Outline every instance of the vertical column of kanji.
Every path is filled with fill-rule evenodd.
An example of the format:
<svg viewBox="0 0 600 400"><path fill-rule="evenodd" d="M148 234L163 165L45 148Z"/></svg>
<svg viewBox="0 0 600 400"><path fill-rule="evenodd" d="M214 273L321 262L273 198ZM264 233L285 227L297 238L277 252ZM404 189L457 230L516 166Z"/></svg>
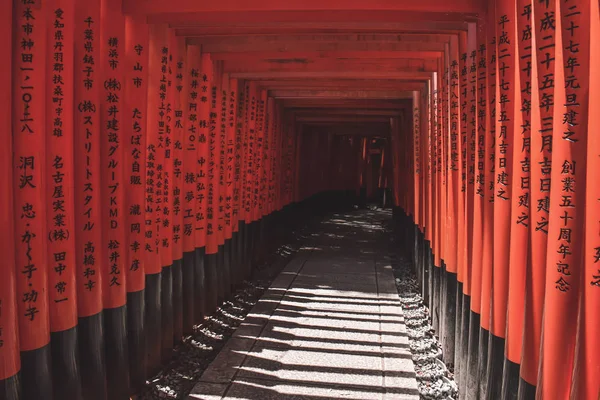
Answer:
<svg viewBox="0 0 600 400"><path fill-rule="evenodd" d="M161 51L161 76L160 80L161 102L159 109L159 123L157 151L158 155L157 174L157 230L160 241L157 243L162 270L161 287L161 308L162 312L161 321L162 330L161 345L161 359L163 364L171 358L173 346L173 273L172 269L173 259L172 239L173 235L172 219L173 153L173 105L175 90L173 83L174 75L174 62L172 42L174 31L165 27L164 32L165 41Z"/></svg>
<svg viewBox="0 0 600 400"><path fill-rule="evenodd" d="M237 217L237 224L239 238L237 243L236 254L237 260L238 278L241 283L246 278L246 274L244 253L246 238L246 227L244 217L244 209L243 202L244 196L245 172L244 168L245 158L245 149L247 145L245 141L245 129L247 121L246 115L246 83L242 81L238 83L237 109L235 137L235 154L234 169L235 173L234 177L235 183L233 202L234 207L233 212Z"/></svg>
<svg viewBox="0 0 600 400"><path fill-rule="evenodd" d="M26 399L42 398L53 391L50 360L50 336L49 297L47 249L46 208L42 201L44 197L45 179L42 173L45 167L46 99L45 77L46 69L46 21L51 10L39 0L22 0L14 3L13 16L14 31L13 44L12 127L14 144L13 151L15 240L17 289L19 332L22 368L21 372L22 396Z"/></svg>
<svg viewBox="0 0 600 400"><path fill-rule="evenodd" d="M266 178L268 174L268 163L267 156L268 152L269 116L267 108L268 100L267 90L262 89L257 116L257 134L256 167L258 172L257 176L258 178L255 188L255 219L258 223L257 244L255 251L255 258L257 262L261 262L264 256L265 248L266 244L265 235L266 226L267 222L265 217L266 195Z"/></svg>
<svg viewBox="0 0 600 400"><path fill-rule="evenodd" d="M434 178L435 170L434 165L433 148L435 128L435 123L434 88L436 84L436 73L433 73L427 84L426 113L427 111L427 129L424 150L426 166L426 173L425 198L426 198L424 244L425 249L424 260L425 268L427 271L427 292L426 301L431 310L432 305L433 307L432 298L433 294L431 289L433 284L433 272L432 268L433 258L431 253L432 249L433 231L433 204Z"/></svg>
<svg viewBox="0 0 600 400"><path fill-rule="evenodd" d="M19 378L18 373L21 367L21 363L19 355L17 307L16 286L15 250L13 210L13 178L10 173L0 181L0 220L4 223L4 228L0 234L0 254L4 255L0 271L3 277L0 283L0 391L7 400L16 400L20 398ZM0 64L0 72L2 87L7 88L0 95L0 119L1 123L0 134L0 166L4 172L12 170L13 142L11 127L11 94L13 59L11 48L13 36L12 30L13 24L12 15L13 7L11 1L6 1L1 4L5 12L0 16L0 47L5 55L4 63Z"/></svg>
<svg viewBox="0 0 600 400"><path fill-rule="evenodd" d="M412 105L413 109L412 115L413 117L413 173L414 177L413 202L413 206L416 225L421 226L421 207L422 203L421 198L421 123L421 92L415 90L412 95L413 99Z"/></svg>
<svg viewBox="0 0 600 400"><path fill-rule="evenodd" d="M447 83L448 96L446 112L447 118L447 129L444 139L446 173L445 208L446 231L443 252L445 268L443 272L442 286L444 303L443 333L442 342L444 349L444 359L454 364L455 342L455 327L456 301L459 243L464 223L458 224L459 216L461 177L461 160L460 155L461 141L459 136L461 132L460 83L460 73L459 60L460 56L459 39L456 35L452 35L450 42L448 58L449 63Z"/></svg>
<svg viewBox="0 0 600 400"><path fill-rule="evenodd" d="M101 251L105 252L108 259L106 278L103 282L104 319L106 347L107 385L109 398L123 398L129 395L129 379L126 302L126 260L125 218L123 214L125 181L123 168L126 139L122 131L125 116L123 87L125 74L125 64L122 60L125 56L125 21L121 11L121 0L101 0L100 41L100 64L102 68L103 99L100 103L101 126L104 130L101 141L102 218L106 223L102 238Z"/></svg>
<svg viewBox="0 0 600 400"><path fill-rule="evenodd" d="M165 154L160 152L159 143L159 133L164 135L164 126L165 122L164 113L161 109L166 99L166 84L161 82L166 71L167 56L161 53L167 41L166 34L166 27L158 25L149 25L147 104L146 167L145 230L145 273L146 277L145 298L145 321L148 376L157 372L161 364L162 303L161 298L162 274L161 261L159 253L159 233L156 222L158 215L156 210L160 195L159 190L162 186L159 176L162 169L162 158Z"/></svg>
<svg viewBox="0 0 600 400"><path fill-rule="evenodd" d="M455 100L460 104L459 111L459 127L458 150L458 166L460 173L459 182L456 182L457 190L456 208L457 244L457 269L455 295L454 334L455 344L454 360L456 380L460 381L462 374L461 366L462 320L462 313L464 282L464 275L467 269L467 231L466 208L466 197L468 166L468 98L469 94L468 87L468 73L467 32L460 32L458 39L459 60L458 61L457 72L459 84L459 99Z"/></svg>
<svg viewBox="0 0 600 400"><path fill-rule="evenodd" d="M245 221L248 226L248 236L246 254L249 274L252 270L252 251L255 241L255 224L253 218L253 210L252 206L253 200L254 180L256 175L255 162L256 117L257 99L258 92L256 83L252 82L247 85L246 92L247 90L246 111L247 115L246 136L247 148L246 152L245 173L246 177L245 198Z"/></svg>
<svg viewBox="0 0 600 400"><path fill-rule="evenodd" d="M215 60L214 65L214 78L211 87L211 124L210 128L214 134L214 154L212 160L212 171L214 178L212 201L212 210L213 220L212 229L216 254L216 267L218 283L218 304L220 304L226 299L225 290L225 285L226 275L224 262L223 243L222 196L222 192L223 164L221 158L222 142L225 136L225 130L222 123L223 99L221 88L223 83L223 63Z"/></svg>
<svg viewBox="0 0 600 400"><path fill-rule="evenodd" d="M226 120L227 128L227 137L226 139L227 147L225 156L226 160L226 171L225 182L226 186L225 209L225 224L227 236L231 239L228 250L229 257L230 273L232 290L239 285L241 276L238 263L237 252L239 237L238 216L234 204L235 191L236 183L235 176L237 125L236 122L238 110L238 80L232 77L229 81L229 89L227 92L227 116Z"/></svg>
<svg viewBox="0 0 600 400"><path fill-rule="evenodd" d="M555 107L552 146L552 184L550 196L550 213L546 284L546 295L544 312L542 352L538 390L544 398L570 398L571 384L577 334L578 311L582 275L583 245L586 173L587 135L588 121L587 116L589 93L589 72L590 40L598 38L590 38L590 0L570 1L561 0L557 12L556 26L559 33L556 39L556 66L554 98Z"/></svg>
<svg viewBox="0 0 600 400"><path fill-rule="evenodd" d="M555 71L556 1L533 1L532 36L532 84L531 147L531 163L530 179L532 183L530 193L530 250L527 263L528 267L526 278L524 331L522 351L520 391L531 396L535 395L540 355L542 328L542 317L544 308L548 233L550 202L552 148L552 138L554 106Z"/></svg>
<svg viewBox="0 0 600 400"><path fill-rule="evenodd" d="M262 181L264 177L264 140L266 111L267 91L263 89L259 89L257 95L255 119L256 123L255 131L254 162L255 179L253 181L251 210L252 208L252 219L257 225L256 235L255 256L262 244L260 241L260 233L262 229L262 202L263 198L262 187Z"/></svg>
<svg viewBox="0 0 600 400"><path fill-rule="evenodd" d="M489 61L487 49L488 43L487 36L488 26L483 18L477 22L476 45L476 89L475 93L477 118L476 123L477 150L476 165L477 173L474 191L472 247L470 288L469 339L467 353L466 379L461 379L462 385L461 393L472 393L477 394L479 389L478 383L479 341L481 318L484 236L484 224L485 218L484 214L488 201L488 192L490 184L488 167L490 163L489 158L489 137L490 123L488 100L488 67Z"/></svg>
<svg viewBox="0 0 600 400"><path fill-rule="evenodd" d="M207 189L206 194L206 262L205 269L207 290L209 299L207 306L206 313L212 313L220 303L219 288L220 284L218 274L218 235L217 237L218 211L218 166L217 162L218 142L219 139L217 125L218 113L217 109L218 105L218 75L214 69L213 63L209 54L202 54L202 71L206 78L206 84L208 88L208 115L202 117L202 119L206 118L207 124L206 140L207 142L206 165L206 185Z"/></svg>
<svg viewBox="0 0 600 400"><path fill-rule="evenodd" d="M508 292L506 342L506 347L502 390L505 396L517 397L519 383L519 365L521 360L525 291L525 279L527 267L527 257L529 250L529 225L530 174L531 108L532 32L531 28L532 7L531 0L518 0L516 8L516 24L517 58L518 62L515 66L518 71L515 89L514 139L511 208L510 247Z"/></svg>
<svg viewBox="0 0 600 400"><path fill-rule="evenodd" d="M506 322L508 295L509 263L510 233L512 184L515 122L515 83L517 42L516 31L516 5L514 1L508 0L498 0L496 4L496 18L498 93L497 101L495 173L496 177L494 214L493 281L492 316L489 345L488 380L489 378L488 396L495 398L500 395L501 389L500 380L494 378L502 372L504 353L504 339L506 332Z"/></svg>
<svg viewBox="0 0 600 400"><path fill-rule="evenodd" d="M244 278L248 277L250 273L250 264L247 259L247 253L250 239L249 228L249 224L245 221L248 215L246 211L247 181L247 166L249 158L249 134L250 104L250 84L247 80L242 83L242 89L240 94L241 102L240 128L241 141L242 145L241 152L242 157L240 169L240 191L239 208L241 224L243 228L242 250L241 259L242 265L241 267L244 271Z"/></svg>
<svg viewBox="0 0 600 400"><path fill-rule="evenodd" d="M100 93L102 89L101 68L97 62L100 58L100 0L85 2L75 2L74 63L74 102L76 109L73 128L81 134L74 135L75 179L75 241L77 276L78 339L81 361L81 377L84 399L106 399L103 315L102 292L102 280L106 278L106 254L101 251L101 235L103 223L101 216L101 156Z"/></svg>
<svg viewBox="0 0 600 400"><path fill-rule="evenodd" d="M231 238L231 231L227 229L227 222L230 222L230 217L226 217L227 179L227 150L228 146L227 142L228 130L227 126L228 108L229 74L222 72L218 95L219 118L218 122L219 132L219 153L218 158L219 174L219 257L222 272L223 290L223 298L228 298L231 291L231 266L230 262ZM220 65L221 71L225 63L221 62Z"/></svg>
<svg viewBox="0 0 600 400"><path fill-rule="evenodd" d="M186 62L183 72L185 76L183 81L184 87L185 102L182 108L184 128L182 145L183 149L183 159L182 171L183 179L181 201L181 210L183 217L182 225L183 259L182 271L183 281L183 334L191 334L198 313L199 322L203 312L204 283L203 278L203 260L201 254L196 259L196 245L195 236L197 205L196 197L198 192L199 158L200 147L199 134L199 108L201 85L200 67L201 51L199 46L189 44L186 49ZM196 264L199 268L199 274L195 274Z"/></svg>
<svg viewBox="0 0 600 400"><path fill-rule="evenodd" d="M183 246L182 231L183 223L182 200L183 181L184 135L184 126L185 122L184 110L187 104L187 77L185 73L187 66L186 48L185 37L177 37L172 30L170 37L170 46L173 55L171 67L172 73L171 79L172 103L172 114L171 125L172 129L171 150L171 196L170 211L172 230L172 260L173 298L173 337L174 343L180 343L183 336L183 278L182 274L183 254Z"/></svg>
<svg viewBox="0 0 600 400"><path fill-rule="evenodd" d="M582 306L580 319L579 353L576 357L577 363L575 369L581 372L574 376L575 382L572 398L594 398L600 391L600 369L597 356L600 352L600 335L596 334L600 331L600 317L598 313L600 306L600 186L591 177L600 170L600 116L597 106L600 102L600 76L597 72L600 67L600 41L591 39L590 60L589 104L587 109L588 115L587 175L586 186L586 209L585 232L584 269L582 284ZM600 38L600 7L598 2L590 2L590 38Z"/></svg>
<svg viewBox="0 0 600 400"><path fill-rule="evenodd" d="M125 149L124 166L125 178L124 182L125 194L126 236L125 245L127 249L125 259L127 282L127 305L128 339L130 366L130 384L135 391L140 390L145 381L146 370L145 321L144 315L145 305L145 258L145 217L144 212L146 164L146 148L148 76L148 27L144 20L128 16L125 20L125 78L123 86L125 92L124 101L123 145Z"/></svg>
<svg viewBox="0 0 600 400"><path fill-rule="evenodd" d="M438 134L440 126L439 121L439 95L440 73L439 68L440 62L438 58L438 72L434 73L432 81L432 131L430 144L432 148L430 152L431 156L432 176L431 181L431 218L430 241L431 259L429 263L431 268L430 301L430 308L432 312L432 327L437 330L439 328L437 302L439 295L437 291L437 284L439 277L439 263L438 242L437 238L438 232L438 191L439 187L438 160Z"/></svg>
<svg viewBox="0 0 600 400"><path fill-rule="evenodd" d="M195 296L196 300L195 321L201 321L204 315L212 311L216 305L213 300L214 288L207 279L205 258L207 238L207 200L208 182L207 176L209 147L208 141L210 113L210 85L209 76L212 80L212 62L209 54L201 54L197 93L198 123L198 146L196 170L197 174L196 191L195 189L196 201L194 233L196 250L195 273ZM194 92L192 91L189 98L192 98Z"/></svg>
<svg viewBox="0 0 600 400"><path fill-rule="evenodd" d="M79 371L77 340L77 314L75 272L74 187L73 130L73 65L75 9L73 0L53 0L46 3L50 13L47 34L48 39L46 83L46 183L46 199L48 239L48 250L49 273L48 277L51 342L53 369L54 396L58 398L71 397L75 399L82 398Z"/></svg>
<svg viewBox="0 0 600 400"><path fill-rule="evenodd" d="M480 203L475 211L475 204L482 198L475 193L482 187L483 183L478 180L478 147L477 86L478 80L477 23L470 23L466 35L466 61L465 65L466 87L463 91L466 99L463 103L466 115L462 117L467 126L462 155L467 164L462 168L466 173L466 186L464 196L465 201L464 223L466 227L464 232L463 271L463 284L459 294L461 298L461 308L456 311L461 314L460 323L456 325L460 335L458 368L460 372L459 381L459 389L465 397L468 373L468 355L470 332L471 285L474 265L473 256L474 242L480 238L480 228L476 238L474 234L475 228L474 218L481 224L480 214L481 210Z"/></svg>
<svg viewBox="0 0 600 400"><path fill-rule="evenodd" d="M488 12L486 25L487 29L487 42L486 51L487 68L486 99L487 103L486 124L486 137L485 141L486 151L485 161L486 181L485 202L483 214L483 246L481 284L480 315L480 329L478 341L478 368L476 384L480 389L476 392L484 399L487 394L488 343L491 324L491 309L494 237L494 212L496 177L495 171L496 161L496 129L497 107L496 101L498 93L496 30L497 23L495 9L491 4Z"/></svg>

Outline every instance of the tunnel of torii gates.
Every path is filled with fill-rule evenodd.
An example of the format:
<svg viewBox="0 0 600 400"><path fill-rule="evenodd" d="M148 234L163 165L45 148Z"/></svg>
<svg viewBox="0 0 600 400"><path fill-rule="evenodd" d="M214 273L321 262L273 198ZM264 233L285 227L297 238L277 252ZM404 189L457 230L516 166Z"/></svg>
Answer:
<svg viewBox="0 0 600 400"><path fill-rule="evenodd" d="M249 1L227 0L2 0L1 46L0 211L0 398L5 399L124 399L133 394L169 359L173 346L249 276L255 261L274 247L279 232L286 230L298 207L316 196L351 195L368 186L388 188L393 195L394 216L443 346L445 361L454 367L462 399L599 399L600 379L600 180L593 177L600 172L600 41L599 5L597 0L263 0Z"/></svg>

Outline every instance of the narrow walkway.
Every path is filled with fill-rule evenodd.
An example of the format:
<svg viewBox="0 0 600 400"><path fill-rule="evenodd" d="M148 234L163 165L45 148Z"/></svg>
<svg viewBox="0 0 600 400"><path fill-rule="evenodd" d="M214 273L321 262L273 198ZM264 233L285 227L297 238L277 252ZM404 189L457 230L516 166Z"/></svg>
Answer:
<svg viewBox="0 0 600 400"><path fill-rule="evenodd" d="M401 308L387 250L382 224L391 214L385 211L363 211L340 214L322 222L307 242L276 279L204 374L191 393L188 399L247 399L256 400L279 399L317 400L334 399L418 399L418 389Z"/></svg>

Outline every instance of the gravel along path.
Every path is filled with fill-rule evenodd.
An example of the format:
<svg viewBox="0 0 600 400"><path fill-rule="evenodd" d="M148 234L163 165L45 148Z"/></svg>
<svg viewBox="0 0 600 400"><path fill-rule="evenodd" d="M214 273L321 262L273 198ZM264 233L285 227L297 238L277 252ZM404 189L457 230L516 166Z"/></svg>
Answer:
<svg viewBox="0 0 600 400"><path fill-rule="evenodd" d="M227 341L280 272L294 255L306 238L305 232L310 230L309 224L289 235L290 243L282 246L273 254L268 257L264 264L256 267L250 280L244 282L242 288L234 293L232 297L221 304L214 314L206 318L201 324L194 327L194 333L190 336L184 338L182 343L174 349L174 356L170 363L164 366L163 370L146 382L144 391L131 398L135 400L185 399L205 370L218 354Z"/></svg>
<svg viewBox="0 0 600 400"><path fill-rule="evenodd" d="M458 388L452 374L441 359L442 355L441 345L430 323L429 309L424 305L422 297L419 293L416 279L409 261L402 255L395 253L392 265L396 279L396 284L403 310L409 337L410 347L417 377L421 398L430 400L449 400L458 398Z"/></svg>

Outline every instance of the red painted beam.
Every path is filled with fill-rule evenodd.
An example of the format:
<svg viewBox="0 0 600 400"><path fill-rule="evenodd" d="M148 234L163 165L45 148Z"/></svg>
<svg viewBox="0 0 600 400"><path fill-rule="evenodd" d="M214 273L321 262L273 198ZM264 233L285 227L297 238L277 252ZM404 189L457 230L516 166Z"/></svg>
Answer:
<svg viewBox="0 0 600 400"><path fill-rule="evenodd" d="M178 12L171 11L162 13L150 13L142 9L137 12L147 15L148 23L169 23L172 28L197 28L210 27L215 28L258 27L307 28L312 32L317 29L333 29L367 30L372 32L379 29L397 32L414 30L422 31L424 27L433 31L456 30L466 30L465 21L475 21L478 13L448 12L424 12L404 10L399 11L369 10L351 10L347 9L335 10L251 11ZM398 24L406 24L411 28L406 28Z"/></svg>
<svg viewBox="0 0 600 400"><path fill-rule="evenodd" d="M264 80L259 83L261 87L272 90L277 89L288 89L292 90L309 89L321 89L344 90L348 89L363 90L368 90L377 89L409 91L416 90L420 90L424 87L423 83L413 81L393 80L329 80L305 79L303 80Z"/></svg>
<svg viewBox="0 0 600 400"><path fill-rule="evenodd" d="M361 91L353 90L344 91L322 90L299 90L295 91L289 90L275 90L268 93L275 98L330 98L341 99L345 98L354 99L393 99L412 98L412 92L406 91Z"/></svg>
<svg viewBox="0 0 600 400"><path fill-rule="evenodd" d="M379 72L405 72L420 71L435 72L437 68L436 61L429 61L406 59L379 59L367 60L363 59L359 60L348 59L344 60L332 59L276 59L267 61L258 60L245 62L246 63L230 62L224 63L224 71L230 73L263 72L298 72L353 71L360 72L377 70Z"/></svg>
<svg viewBox="0 0 600 400"><path fill-rule="evenodd" d="M250 42L249 41L241 42L236 41L237 37L231 37L235 40L206 41L202 38L187 38L187 44L201 45L203 52L212 53L237 52L277 52L300 51L316 51L321 52L326 51L330 52L335 51L345 52L350 51L360 51L364 52L377 51L381 52L410 51L414 51L441 52L445 50L445 45L443 42L419 41L405 41L393 42L373 41L309 40L311 39L287 41L287 42L274 40L269 42L265 40Z"/></svg>
<svg viewBox="0 0 600 400"><path fill-rule="evenodd" d="M390 72L368 71L363 72L347 71L329 72L258 72L236 73L231 73L230 76L236 78L254 80L258 81L262 80L285 79L393 79L413 81L420 81L427 82L433 75L429 72Z"/></svg>
<svg viewBox="0 0 600 400"><path fill-rule="evenodd" d="M287 109L300 108L312 108L316 107L323 108L336 108L359 109L370 110L374 109L389 110L396 110L403 107L412 107L412 101L398 99L390 100L376 100L354 99L297 99L283 99L282 102L283 106Z"/></svg>
<svg viewBox="0 0 600 400"><path fill-rule="evenodd" d="M378 59L412 59L416 60L429 59L436 59L443 56L443 51L295 51L277 52L273 51L269 52L243 51L244 52L220 53L216 53L212 54L212 59L227 62L245 62L257 60L292 60L307 59L311 60L318 59L365 59L369 60Z"/></svg>
<svg viewBox="0 0 600 400"><path fill-rule="evenodd" d="M368 1L360 0L257 0L253 1L239 0L204 1L192 0L166 1L162 0L123 0L123 13L137 14L188 13L203 13L225 11L288 11L321 10L325 11L334 10L347 10L368 11L372 10L389 11L402 11L433 12L476 13L485 11L485 2L481 0L423 0L419 1L409 0L372 0Z"/></svg>

